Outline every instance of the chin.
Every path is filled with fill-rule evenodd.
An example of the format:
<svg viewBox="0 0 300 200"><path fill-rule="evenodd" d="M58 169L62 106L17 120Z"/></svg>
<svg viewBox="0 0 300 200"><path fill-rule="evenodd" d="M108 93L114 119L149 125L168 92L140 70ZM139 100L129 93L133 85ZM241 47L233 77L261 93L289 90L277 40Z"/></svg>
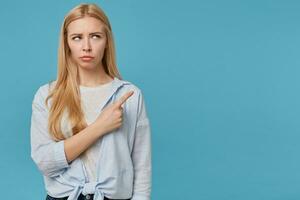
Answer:
<svg viewBox="0 0 300 200"><path fill-rule="evenodd" d="M80 68L81 68L85 70L92 70L96 68L96 66L92 63L81 63L79 64Z"/></svg>

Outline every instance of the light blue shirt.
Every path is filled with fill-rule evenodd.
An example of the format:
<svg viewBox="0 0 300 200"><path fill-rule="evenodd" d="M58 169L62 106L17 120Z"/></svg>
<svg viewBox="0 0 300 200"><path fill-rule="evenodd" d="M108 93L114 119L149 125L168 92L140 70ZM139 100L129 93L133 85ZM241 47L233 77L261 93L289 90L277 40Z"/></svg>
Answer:
<svg viewBox="0 0 300 200"><path fill-rule="evenodd" d="M134 94L126 100L123 106L123 123L121 127L103 136L97 163L97 181L92 182L88 182L86 170L81 159L79 157L68 163L66 157L64 149L64 140L57 142L51 139L47 128L48 124L48 113L51 103L51 98L46 107L45 100L49 91L49 83L43 85L39 87L34 96L32 103L31 127L30 131L31 137L31 157L43 176L46 190L50 196L59 198L69 196L68 200L77 200L80 194L94 194L94 200L103 200L105 196L112 199L150 200L151 192L151 175L152 170L151 161L151 135L149 119L146 112L145 103L141 90L136 86L130 82L115 77L112 83L112 89L106 100L100 105L99 114L105 106L112 103L117 100L127 92L133 90Z"/></svg>

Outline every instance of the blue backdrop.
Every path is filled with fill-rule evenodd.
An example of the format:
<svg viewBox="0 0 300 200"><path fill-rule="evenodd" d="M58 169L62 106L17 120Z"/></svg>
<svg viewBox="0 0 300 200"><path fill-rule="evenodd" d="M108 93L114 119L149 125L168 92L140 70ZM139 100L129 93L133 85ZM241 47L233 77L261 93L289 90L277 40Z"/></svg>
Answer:
<svg viewBox="0 0 300 200"><path fill-rule="evenodd" d="M132 82L143 90L152 128L153 162L153 200L180 200L184 199L215 200L293 200L300 199L300 127L300 67L300 1L262 0L243 1L151 0L103 0L95 1L107 14L111 22L116 42L118 66L123 78ZM0 12L1 35L0 39L1 71L0 87L1 91L0 106L1 133L0 137L1 199L44 199L46 195L41 174L30 158L30 127L31 105L34 93L40 85L56 78L56 67L59 30L65 14L81 1L32 1L5 1L1 3Z"/></svg>

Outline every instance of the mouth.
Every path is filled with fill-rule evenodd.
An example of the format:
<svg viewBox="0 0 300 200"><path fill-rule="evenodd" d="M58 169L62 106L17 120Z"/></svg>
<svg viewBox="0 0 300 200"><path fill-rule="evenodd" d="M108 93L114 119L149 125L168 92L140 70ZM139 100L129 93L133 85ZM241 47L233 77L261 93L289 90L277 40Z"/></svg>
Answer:
<svg viewBox="0 0 300 200"><path fill-rule="evenodd" d="M79 58L84 61L90 61L95 58L91 56L83 56Z"/></svg>

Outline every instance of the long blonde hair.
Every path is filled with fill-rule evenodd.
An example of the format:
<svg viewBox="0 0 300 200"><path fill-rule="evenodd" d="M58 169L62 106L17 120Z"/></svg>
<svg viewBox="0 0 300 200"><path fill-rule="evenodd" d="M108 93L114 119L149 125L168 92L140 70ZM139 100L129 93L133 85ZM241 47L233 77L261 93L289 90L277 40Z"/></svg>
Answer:
<svg viewBox="0 0 300 200"><path fill-rule="evenodd" d="M62 133L61 122L64 111L67 109L68 116L72 129L73 134L76 134L87 126L87 124L84 118L84 114L81 105L79 85L78 65L71 59L70 49L67 43L67 27L72 21L88 16L98 19L104 24L107 41L107 47L104 53L102 62L104 67L104 71L110 76L122 79L117 68L114 43L112 31L110 23L107 17L101 8L100 8L95 4L80 4L73 8L65 17L61 27L58 54L58 65L57 78L55 86L49 93L45 101L46 105L49 99L52 98L52 103L49 111L48 126L49 133L53 139L57 141L65 139L65 137Z"/></svg>

